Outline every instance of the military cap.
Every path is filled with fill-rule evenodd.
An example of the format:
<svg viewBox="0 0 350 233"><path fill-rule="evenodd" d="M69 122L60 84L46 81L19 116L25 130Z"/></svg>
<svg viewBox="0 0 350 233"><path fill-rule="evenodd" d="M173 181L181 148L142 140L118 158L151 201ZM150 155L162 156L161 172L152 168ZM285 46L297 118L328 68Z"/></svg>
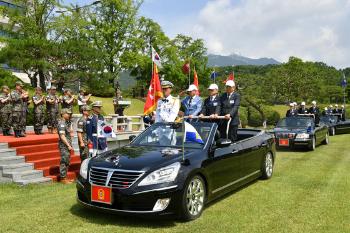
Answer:
<svg viewBox="0 0 350 233"><path fill-rule="evenodd" d="M2 85L2 90L6 89L9 90L9 87L5 85L3 87Z"/></svg>
<svg viewBox="0 0 350 233"><path fill-rule="evenodd" d="M96 101L92 103L92 107L102 107L103 105L102 106L102 101Z"/></svg>
<svg viewBox="0 0 350 233"><path fill-rule="evenodd" d="M20 81L19 81L15 82L16 87L17 86L19 86L23 87L25 85Z"/></svg>
<svg viewBox="0 0 350 233"><path fill-rule="evenodd" d="M90 111L91 109L91 107L87 105L83 105L85 106L82 106L81 110L84 111Z"/></svg>
<svg viewBox="0 0 350 233"><path fill-rule="evenodd" d="M56 90L57 89L56 86L52 86L51 85L50 90Z"/></svg>
<svg viewBox="0 0 350 233"><path fill-rule="evenodd" d="M64 108L62 109L61 110L61 115L66 114L72 114L72 111L70 109Z"/></svg>
<svg viewBox="0 0 350 233"><path fill-rule="evenodd" d="M162 81L161 85L163 89L164 88L173 88L174 85L172 85L174 84L169 81Z"/></svg>
<svg viewBox="0 0 350 233"><path fill-rule="evenodd" d="M40 87L36 87L35 90L41 91L43 89Z"/></svg>

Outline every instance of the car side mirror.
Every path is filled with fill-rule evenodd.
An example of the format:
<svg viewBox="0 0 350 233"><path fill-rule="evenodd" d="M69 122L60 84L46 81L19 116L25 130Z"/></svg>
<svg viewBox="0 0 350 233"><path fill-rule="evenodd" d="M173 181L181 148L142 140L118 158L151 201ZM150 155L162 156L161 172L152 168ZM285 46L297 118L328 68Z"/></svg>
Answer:
<svg viewBox="0 0 350 233"><path fill-rule="evenodd" d="M129 142L131 142L137 137L135 135L131 135L130 137L129 135Z"/></svg>
<svg viewBox="0 0 350 233"><path fill-rule="evenodd" d="M230 146L232 143L233 142L229 139L220 139L216 141L216 144L217 148L222 148Z"/></svg>

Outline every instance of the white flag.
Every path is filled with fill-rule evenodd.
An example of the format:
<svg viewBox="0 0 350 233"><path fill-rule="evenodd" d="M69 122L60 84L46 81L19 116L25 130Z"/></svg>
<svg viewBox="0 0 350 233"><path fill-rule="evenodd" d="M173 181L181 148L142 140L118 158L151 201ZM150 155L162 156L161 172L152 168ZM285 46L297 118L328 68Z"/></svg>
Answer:
<svg viewBox="0 0 350 233"><path fill-rule="evenodd" d="M112 126L109 125L104 122L105 121L98 120L98 127L97 131L98 133L98 138L116 138L116 134L115 134L113 129Z"/></svg>

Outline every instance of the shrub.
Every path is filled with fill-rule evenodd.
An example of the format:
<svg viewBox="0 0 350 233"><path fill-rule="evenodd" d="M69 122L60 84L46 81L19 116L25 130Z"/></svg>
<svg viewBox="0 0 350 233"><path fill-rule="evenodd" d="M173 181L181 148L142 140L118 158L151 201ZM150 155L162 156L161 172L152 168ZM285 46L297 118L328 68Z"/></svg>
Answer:
<svg viewBox="0 0 350 233"><path fill-rule="evenodd" d="M251 126L255 127L259 127L263 125L263 120L260 113L254 108L252 107L248 107L248 124ZM267 125L274 125L278 122L280 118L280 114L276 111L272 109L272 108L268 106L264 106L263 109L263 111L265 115L267 121Z"/></svg>
<svg viewBox="0 0 350 233"><path fill-rule="evenodd" d="M243 107L240 107L239 111L239 115L242 127L244 128L247 127L248 123L248 117L247 108Z"/></svg>

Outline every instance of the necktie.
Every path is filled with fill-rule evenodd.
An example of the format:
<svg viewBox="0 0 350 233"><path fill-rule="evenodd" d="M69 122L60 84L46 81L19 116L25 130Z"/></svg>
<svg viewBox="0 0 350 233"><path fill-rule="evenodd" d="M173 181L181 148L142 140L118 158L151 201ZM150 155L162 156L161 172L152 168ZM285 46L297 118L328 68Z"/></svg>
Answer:
<svg viewBox="0 0 350 233"><path fill-rule="evenodd" d="M189 104L190 107L192 102L192 97L190 97Z"/></svg>

